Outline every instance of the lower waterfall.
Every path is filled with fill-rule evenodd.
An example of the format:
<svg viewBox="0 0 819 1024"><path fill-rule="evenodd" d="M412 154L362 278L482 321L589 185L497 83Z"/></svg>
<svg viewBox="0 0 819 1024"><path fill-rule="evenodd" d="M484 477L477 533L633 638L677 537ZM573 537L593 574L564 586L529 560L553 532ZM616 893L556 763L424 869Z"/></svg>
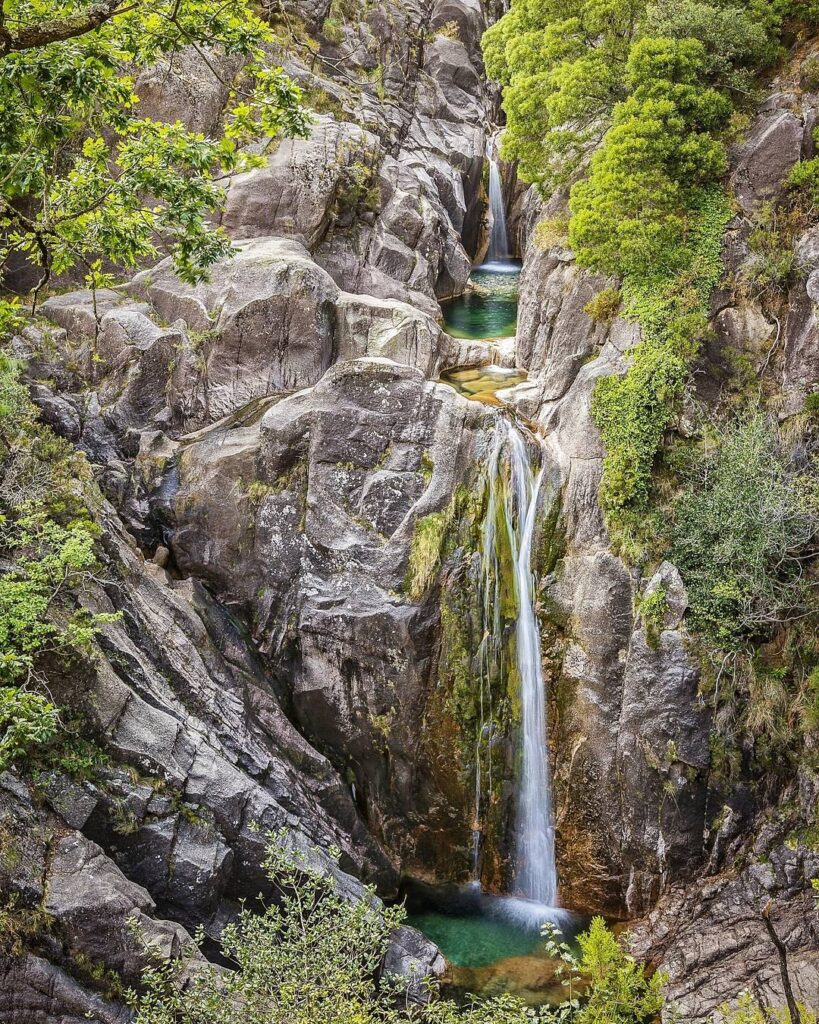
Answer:
<svg viewBox="0 0 819 1024"><path fill-rule="evenodd" d="M514 883L518 895L551 907L557 904L557 881L546 712L546 696L542 669L540 636L535 607L535 581L532 569L532 542L544 468L535 468L522 431L508 417L499 416L488 468L488 503L483 526L481 564L483 588L484 637L480 664L502 657L500 601L501 558L511 558L515 611L515 656L520 696L520 739L518 793L514 837ZM479 732L476 771L476 817L480 819L481 736ZM482 666L480 695L483 700L485 674ZM499 537L499 522L505 523L505 537Z"/></svg>

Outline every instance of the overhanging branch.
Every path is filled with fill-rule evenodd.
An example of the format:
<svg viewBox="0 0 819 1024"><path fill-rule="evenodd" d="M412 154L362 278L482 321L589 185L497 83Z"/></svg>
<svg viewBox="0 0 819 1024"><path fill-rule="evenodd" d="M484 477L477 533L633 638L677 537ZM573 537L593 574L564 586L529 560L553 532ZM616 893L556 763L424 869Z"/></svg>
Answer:
<svg viewBox="0 0 819 1024"><path fill-rule="evenodd" d="M31 49L83 35L98 28L113 17L131 10L139 4L129 3L124 0L99 0L81 12L61 18L56 18L25 26L13 30L0 21L0 57L12 52Z"/></svg>

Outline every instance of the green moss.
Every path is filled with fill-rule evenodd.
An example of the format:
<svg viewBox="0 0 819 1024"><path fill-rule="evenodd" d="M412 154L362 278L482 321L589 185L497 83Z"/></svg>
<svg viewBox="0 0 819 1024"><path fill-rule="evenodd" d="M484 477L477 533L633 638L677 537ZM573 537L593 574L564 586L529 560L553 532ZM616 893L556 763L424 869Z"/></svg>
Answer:
<svg viewBox="0 0 819 1024"><path fill-rule="evenodd" d="M451 522L455 506L454 500L445 509L420 518L416 523L411 545L405 584L406 591L412 600L418 600L422 598L434 581L437 570L440 566L446 532Z"/></svg>
<svg viewBox="0 0 819 1024"><path fill-rule="evenodd" d="M542 575L548 575L554 572L559 562L563 558L566 543L565 530L562 525L562 493L551 503L545 516L539 523L539 539L537 559L538 572Z"/></svg>

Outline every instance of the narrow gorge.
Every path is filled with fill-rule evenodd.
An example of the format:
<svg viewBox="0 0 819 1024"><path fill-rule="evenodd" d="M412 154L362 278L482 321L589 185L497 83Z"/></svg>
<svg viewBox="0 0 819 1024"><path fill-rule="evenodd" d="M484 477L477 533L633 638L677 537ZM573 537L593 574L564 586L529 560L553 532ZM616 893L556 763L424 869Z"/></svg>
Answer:
<svg viewBox="0 0 819 1024"><path fill-rule="evenodd" d="M12 1024L810 1024L819 1012L819 19L808 0L749 6L747 30L734 0L268 0L229 8L208 0L159 1L159 8L9 0L0 21L3 297L0 303L0 1021ZM283 978L259 1003L224 980L243 962L234 931L326 889L359 938L389 921L377 956L346 947L342 928L319 999L279 1011L289 933L279 919L268 968ZM214 991L236 997L174 1005L157 963L184 963L179 998L216 964ZM658 149L695 194L640 162ZM336 978L362 960L351 996ZM702 155L709 131L726 156ZM625 135L639 102L638 142Z"/></svg>

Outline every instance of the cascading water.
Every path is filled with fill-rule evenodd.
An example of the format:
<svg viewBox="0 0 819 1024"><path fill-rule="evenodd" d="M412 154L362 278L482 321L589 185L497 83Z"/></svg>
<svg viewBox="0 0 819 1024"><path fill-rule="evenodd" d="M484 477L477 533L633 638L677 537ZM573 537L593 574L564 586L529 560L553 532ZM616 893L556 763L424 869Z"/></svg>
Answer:
<svg viewBox="0 0 819 1024"><path fill-rule="evenodd" d="M481 704L488 672L483 667L492 659L502 663L502 629L500 602L501 557L511 558L515 608L515 650L521 702L521 731L520 772L515 833L516 888L521 896L549 907L556 905L557 886L546 717L545 689L542 671L540 638L535 609L535 582L531 567L532 545L538 500L543 479L543 467L535 471L522 431L506 417L499 417L488 467L489 498L482 533L482 558L484 637L481 653ZM480 816L481 737L479 733L476 772L476 814ZM497 525L502 517L508 550L502 551Z"/></svg>
<svg viewBox="0 0 819 1024"><path fill-rule="evenodd" d="M501 177L499 164L494 155L494 142L491 138L487 145L487 159L489 163L489 206L491 223L489 245L486 260L490 263L506 259L509 255L509 245Z"/></svg>

